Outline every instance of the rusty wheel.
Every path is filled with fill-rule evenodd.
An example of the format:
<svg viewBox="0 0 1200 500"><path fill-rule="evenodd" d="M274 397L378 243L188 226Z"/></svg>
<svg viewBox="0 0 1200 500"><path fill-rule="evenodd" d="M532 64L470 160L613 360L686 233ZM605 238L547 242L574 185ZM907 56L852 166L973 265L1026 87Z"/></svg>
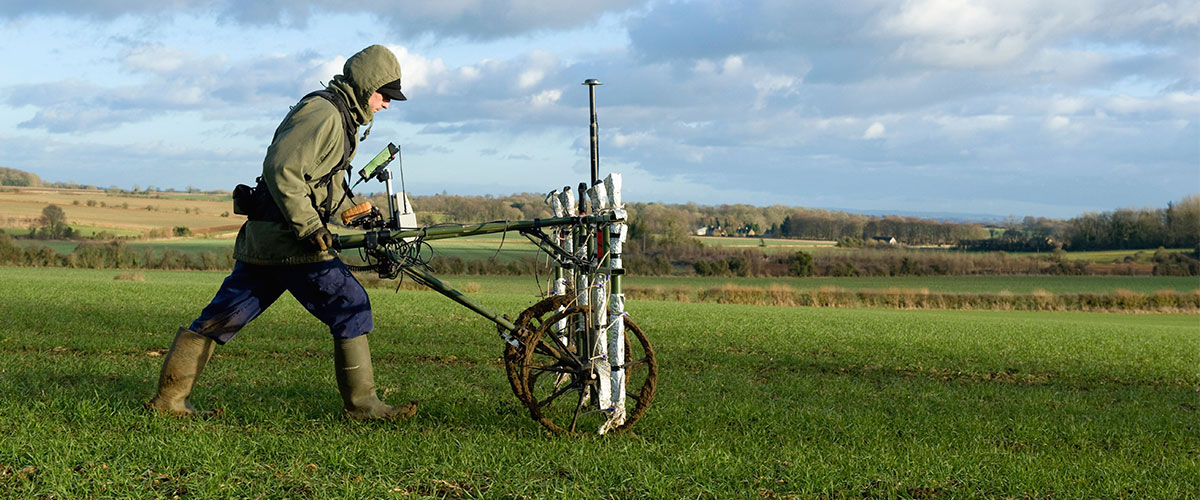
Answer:
<svg viewBox="0 0 1200 500"><path fill-rule="evenodd" d="M544 301L526 311L531 313L527 328L521 330L521 347L506 349L506 363L510 382L516 395L529 410L532 417L555 434L600 428L609 422L613 409L599 409L597 403L598 380L592 378L588 360L580 359L573 335L559 336L552 326L564 319L568 324L586 321L590 308L573 306L550 315L545 314L565 304L565 299L548 303ZM626 401L623 421L618 418L607 432L621 432L629 429L643 416L653 399L657 381L657 361L653 350L641 329L626 317L625 357L622 365L625 375ZM607 361L600 360L599 367L609 370Z"/></svg>
<svg viewBox="0 0 1200 500"><path fill-rule="evenodd" d="M571 301L565 296L550 296L521 312L514 322L517 328L516 338L524 344L524 340L542 327L545 319L554 314L561 308ZM525 401L524 386L520 381L520 363L524 356L523 350L510 344L505 344L504 359L507 374L511 389L520 400Z"/></svg>

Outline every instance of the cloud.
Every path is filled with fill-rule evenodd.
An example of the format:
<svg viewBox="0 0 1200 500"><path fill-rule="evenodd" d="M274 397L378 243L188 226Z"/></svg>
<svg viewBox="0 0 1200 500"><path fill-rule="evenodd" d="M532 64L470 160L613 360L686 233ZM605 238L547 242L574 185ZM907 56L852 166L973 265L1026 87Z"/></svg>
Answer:
<svg viewBox="0 0 1200 500"><path fill-rule="evenodd" d="M558 89L551 89L542 91L530 97L530 105L536 108L546 107L559 102L562 96L562 91Z"/></svg>
<svg viewBox="0 0 1200 500"><path fill-rule="evenodd" d="M430 59L418 54L410 52L407 47L388 44L387 47L395 54L402 70L402 83L407 92L414 92L418 95L424 92L431 92L445 93L444 87L439 87L440 83L446 80L443 76L448 72L445 63L440 59ZM333 74L341 73L341 65L340 63ZM471 79L470 75L462 75L466 79ZM344 65L344 59L341 60Z"/></svg>
<svg viewBox="0 0 1200 500"><path fill-rule="evenodd" d="M1055 25L1065 19L1078 18L1081 14L1074 5L1068 5L1073 12L1063 12L1061 6L1056 13L1060 15L1042 16L1039 8L1046 4L1017 1L1002 4L995 2L959 2L951 0L917 0L906 2L895 15L883 20L883 26L889 33L905 40L896 51L897 57L931 67L962 69L998 67L1012 63L1036 48L1048 33L1054 32Z"/></svg>
<svg viewBox="0 0 1200 500"><path fill-rule="evenodd" d="M1150 98L1143 98L1120 94L1107 97L1099 104L1105 111L1120 115L1153 114L1183 118L1195 118L1200 115L1200 93L1171 92Z"/></svg>
<svg viewBox="0 0 1200 500"><path fill-rule="evenodd" d="M138 141L117 145L85 140L68 136L46 136L35 142L23 137L0 135L0 150L11 157L6 163L8 167L34 172L48 180L65 180L72 179L81 183L105 187L114 185L126 187L136 184L178 188L188 185L195 185L204 189L229 189L238 182L242 182L258 174L248 172L247 166L261 163L262 153L260 149L158 141Z"/></svg>
<svg viewBox="0 0 1200 500"><path fill-rule="evenodd" d="M651 133L642 131L632 134L624 134L617 132L612 134L612 144L617 148L621 148L634 147L652 144L657 140Z"/></svg>
<svg viewBox="0 0 1200 500"><path fill-rule="evenodd" d="M168 17L174 14L213 15L228 22L246 26L279 26L293 28L305 28L312 17L327 14L368 14L380 17L379 31L387 30L411 38L429 35L479 40L492 40L546 30L572 28L591 23L606 13L618 13L641 4L645 0L608 0L601 2L585 0L562 0L554 2L533 2L525 0L462 0L435 2L411 2L400 6L389 0L361 0L349 3L335 0L274 0L252 1L226 0L19 0L0 3L0 18L24 18L32 16L67 16L109 21L125 15Z"/></svg>
<svg viewBox="0 0 1200 500"><path fill-rule="evenodd" d="M140 83L102 85L76 80L9 86L0 91L3 101L12 107L31 106L37 108L35 116L19 124L21 128L45 130L54 133L75 133L105 130L119 125L150 120L166 113L196 111L212 115L256 118L277 115L279 107L320 86L319 82L328 80L341 69L342 58L327 60L309 52L260 56L234 61L223 55L199 57L181 48L152 44L126 46L118 60L122 68L142 77Z"/></svg>
<svg viewBox="0 0 1200 500"><path fill-rule="evenodd" d="M159 44L147 44L128 47L121 57L121 63L124 67L137 71L144 71L152 73L167 73L179 70L193 57L186 51L176 47L169 47Z"/></svg>
<svg viewBox="0 0 1200 500"><path fill-rule="evenodd" d="M875 139L882 138L886 130L884 125L879 122L874 122L867 128L863 134L862 139Z"/></svg>
<svg viewBox="0 0 1200 500"><path fill-rule="evenodd" d="M1045 128L1052 131L1060 131L1065 129L1070 126L1071 122L1070 118L1060 115L1048 117L1045 126Z"/></svg>
<svg viewBox="0 0 1200 500"><path fill-rule="evenodd" d="M1067 50L1074 58L1125 46L1130 41L1145 42L1181 55L1194 53L1198 43L1193 28L1200 27L1200 9L1194 1L1079 2L1071 0L989 0L977 2L930 0L840 2L832 0L796 3L761 0L717 0L709 2L675 2L657 5L630 19L629 31L634 50L642 58L653 61L717 60L734 54L749 57L759 54L797 58L812 66L810 81L851 82L888 74L899 75L929 69L952 71L990 70L1028 74L1029 70L1014 66L1044 58L1049 53L1083 45L1085 50Z"/></svg>
<svg viewBox="0 0 1200 500"><path fill-rule="evenodd" d="M1063 206L1090 206L1088 188L1109 198L1092 208L1108 209L1118 190L1093 182L1078 183L1077 191L1059 196L1043 187L1104 172L1108 181L1142 197L1169 197L1161 179L1172 189L1196 185L1196 116L1200 116L1199 5L1189 1L881 0L791 2L734 0L536 4L517 0L436 2L395 8L373 0L348 8L326 1L166 2L163 16L218 15L236 30L303 31L303 23L329 12L352 13L395 29L388 45L400 60L410 101L395 107L387 120L416 143L405 151L442 155L464 163L471 154L489 156L536 178L542 163L587 162L587 93L580 80L596 76L603 161L644 173L652 189L666 190L671 183L709 187L707 198L753 192L758 200L843 207L904 188L895 200L915 206L926 200L948 200L964 184L990 186L991 191L965 189L961 197L1009 197L1016 206L1039 206L1038 197L1058 196ZM205 54L200 47L131 35L114 49L114 80L61 80L0 88L0 102L21 112L9 116L26 132L73 133L154 126L161 118L187 114L204 123L233 121L240 129L270 130L293 101L340 71L346 54L330 55L319 40L288 53ZM0 16L33 16L78 9L78 16L114 20L120 11L149 20L155 2L52 2L0 6ZM604 20L628 31L628 46L567 50L559 47L563 31ZM68 105L60 95L78 96Z"/></svg>

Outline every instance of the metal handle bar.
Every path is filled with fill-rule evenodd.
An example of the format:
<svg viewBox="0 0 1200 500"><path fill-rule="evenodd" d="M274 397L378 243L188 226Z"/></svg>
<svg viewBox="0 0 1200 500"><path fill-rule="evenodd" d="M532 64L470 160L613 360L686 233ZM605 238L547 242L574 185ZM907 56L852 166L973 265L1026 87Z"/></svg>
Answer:
<svg viewBox="0 0 1200 500"><path fill-rule="evenodd" d="M388 230L365 234L339 235L335 247L341 249L361 248L368 245L368 240L373 237L382 242L390 240L400 240L411 237L421 237L427 241L511 231L516 231L558 226L594 224L620 221L624 219L624 213L613 212L573 217L565 217L512 221L498 221L467 225L461 224L430 226L412 229Z"/></svg>

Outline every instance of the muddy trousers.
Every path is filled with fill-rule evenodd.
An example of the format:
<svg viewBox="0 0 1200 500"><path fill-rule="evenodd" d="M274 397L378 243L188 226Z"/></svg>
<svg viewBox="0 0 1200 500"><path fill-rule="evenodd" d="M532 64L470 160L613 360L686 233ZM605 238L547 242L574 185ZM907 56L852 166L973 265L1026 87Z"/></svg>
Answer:
<svg viewBox="0 0 1200 500"><path fill-rule="evenodd" d="M223 282L215 297L190 326L190 330L212 339L223 345L232 339L244 326L257 317L280 297L287 290L314 316L329 326L332 336L336 339L350 339L370 332L373 328L371 308L366 291L339 259L317 263L273 266L255 265L237 261L231 273Z"/></svg>

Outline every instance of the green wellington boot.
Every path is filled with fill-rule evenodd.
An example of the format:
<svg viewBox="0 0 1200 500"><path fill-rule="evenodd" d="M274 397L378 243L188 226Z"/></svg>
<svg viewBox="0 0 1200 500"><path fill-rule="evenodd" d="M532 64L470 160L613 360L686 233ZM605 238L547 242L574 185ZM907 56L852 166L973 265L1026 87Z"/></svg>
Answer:
<svg viewBox="0 0 1200 500"><path fill-rule="evenodd" d="M378 398L375 389L370 352L366 334L350 339L335 339L334 359L338 388L343 400L346 417L358 420L385 419L390 420L400 420L412 417L417 412L417 405L415 401L398 406L391 406L384 403Z"/></svg>
<svg viewBox="0 0 1200 500"><path fill-rule="evenodd" d="M160 375L157 395L145 404L145 408L158 412L181 416L193 415L197 413L188 399L195 383L207 362L211 358L216 344L213 340L181 327L178 331L164 362Z"/></svg>

